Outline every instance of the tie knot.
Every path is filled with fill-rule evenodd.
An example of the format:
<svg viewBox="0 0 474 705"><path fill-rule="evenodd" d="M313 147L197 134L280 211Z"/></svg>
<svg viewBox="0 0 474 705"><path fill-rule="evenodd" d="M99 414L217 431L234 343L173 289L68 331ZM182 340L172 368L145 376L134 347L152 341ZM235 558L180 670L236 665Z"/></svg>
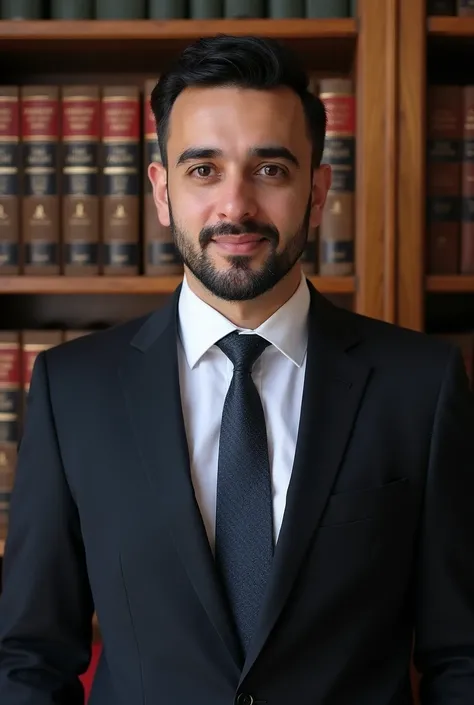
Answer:
<svg viewBox="0 0 474 705"><path fill-rule="evenodd" d="M216 344L232 362L234 366L234 371L237 370L245 372L250 372L255 362L264 350L270 343L259 335L251 334L239 334L236 330L218 341Z"/></svg>

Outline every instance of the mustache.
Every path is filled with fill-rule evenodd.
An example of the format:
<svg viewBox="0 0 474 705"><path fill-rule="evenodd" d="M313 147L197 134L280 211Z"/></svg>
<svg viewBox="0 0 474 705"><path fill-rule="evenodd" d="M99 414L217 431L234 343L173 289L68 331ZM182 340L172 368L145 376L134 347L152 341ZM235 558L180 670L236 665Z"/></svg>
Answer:
<svg viewBox="0 0 474 705"><path fill-rule="evenodd" d="M266 223L262 223L255 220L250 219L239 224L224 222L216 224L212 226L207 226L201 230L199 240L201 247L205 247L212 239L221 235L230 235L257 234L268 239L277 245L279 241L279 233L276 227Z"/></svg>

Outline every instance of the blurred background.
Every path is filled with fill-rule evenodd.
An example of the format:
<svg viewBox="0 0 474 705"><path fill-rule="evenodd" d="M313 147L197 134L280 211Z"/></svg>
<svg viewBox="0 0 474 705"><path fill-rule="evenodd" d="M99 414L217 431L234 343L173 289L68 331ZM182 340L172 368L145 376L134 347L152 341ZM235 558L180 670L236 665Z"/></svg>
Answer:
<svg viewBox="0 0 474 705"><path fill-rule="evenodd" d="M167 63L192 40L220 33L269 35L291 45L300 55L311 79L311 89L324 100L329 121L323 160L333 166L333 181L321 227L310 232L302 262L305 272L318 289L335 303L363 314L437 336L447 336L461 347L470 380L474 373L474 0L0 0L0 555L8 528L8 507L32 366L40 350L158 308L179 284L183 270L169 231L158 223L147 174L148 162L160 159L156 130L149 102L150 93ZM95 619L93 660L84 680L87 695L100 647L100 629Z"/></svg>

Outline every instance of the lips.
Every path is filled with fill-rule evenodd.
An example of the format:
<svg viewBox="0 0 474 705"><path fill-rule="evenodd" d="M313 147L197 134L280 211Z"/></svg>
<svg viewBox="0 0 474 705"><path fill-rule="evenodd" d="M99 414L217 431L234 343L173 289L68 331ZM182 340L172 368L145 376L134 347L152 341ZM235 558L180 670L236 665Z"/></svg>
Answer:
<svg viewBox="0 0 474 705"><path fill-rule="evenodd" d="M220 236L214 239L213 242L220 251L228 255L248 255L256 253L263 245L263 243L267 240L264 236L256 234L241 234L243 235Z"/></svg>
<svg viewBox="0 0 474 705"><path fill-rule="evenodd" d="M256 234L243 234L241 235L220 236L214 239L215 242L225 244L233 244L237 245L241 244L258 242L259 241L265 239L262 235Z"/></svg>

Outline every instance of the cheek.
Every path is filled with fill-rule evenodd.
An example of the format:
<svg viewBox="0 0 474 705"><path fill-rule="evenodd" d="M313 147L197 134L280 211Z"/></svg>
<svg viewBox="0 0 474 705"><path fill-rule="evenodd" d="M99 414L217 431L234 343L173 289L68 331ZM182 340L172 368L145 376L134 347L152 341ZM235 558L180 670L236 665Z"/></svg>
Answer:
<svg viewBox="0 0 474 705"><path fill-rule="evenodd" d="M170 189L169 196L174 219L185 231L192 232L197 232L207 223L211 220L213 211L213 202L208 193L199 193L191 192L178 188Z"/></svg>

